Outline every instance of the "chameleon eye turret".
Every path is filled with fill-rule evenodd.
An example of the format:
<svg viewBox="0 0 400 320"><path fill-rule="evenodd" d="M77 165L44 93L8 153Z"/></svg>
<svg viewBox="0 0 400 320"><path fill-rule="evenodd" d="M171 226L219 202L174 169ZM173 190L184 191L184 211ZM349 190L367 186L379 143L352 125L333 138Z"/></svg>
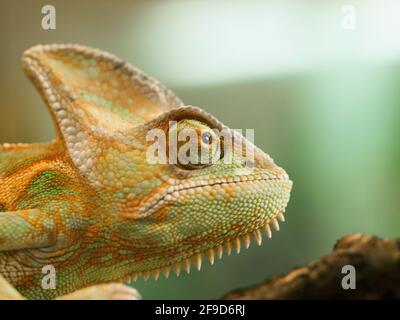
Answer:
<svg viewBox="0 0 400 320"><path fill-rule="evenodd" d="M205 124L199 121L190 119L186 119L180 121L169 128L169 133L176 136L176 145L169 145L169 148L176 148L177 165L183 169L192 170L208 167L214 164L223 157L223 146L220 137L216 134L214 130Z"/></svg>

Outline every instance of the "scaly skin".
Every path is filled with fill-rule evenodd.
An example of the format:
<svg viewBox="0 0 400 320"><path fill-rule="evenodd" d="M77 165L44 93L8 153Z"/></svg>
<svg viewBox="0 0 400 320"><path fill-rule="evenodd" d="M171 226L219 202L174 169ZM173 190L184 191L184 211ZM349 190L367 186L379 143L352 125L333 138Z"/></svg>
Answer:
<svg viewBox="0 0 400 320"><path fill-rule="evenodd" d="M283 219L292 184L284 170L276 165L270 157L233 131L228 131L254 152L254 162L251 168L246 165L246 153L236 145L223 149L223 156L217 162L203 166L187 166L178 164L149 164L146 153L153 141L146 141L146 134L152 129L170 130L169 121L177 121L176 130L190 129L220 129L227 128L213 117L199 108L185 105L174 94L157 81L145 76L142 72L107 53L76 45L48 45L34 47L23 53L23 67L41 93L56 124L57 137L53 142L27 145L13 145L5 144L0 147L0 298L20 298L47 299L59 297L63 299L96 298L136 298L137 294L134 290L115 283L142 275L147 279L151 274L157 279L161 271L168 277L170 266L178 274L182 265L187 272L192 261L200 269L202 254L206 254L211 262L225 250L231 252L231 243L238 252L242 241L248 247L251 233L259 243L262 229L270 236L270 225L278 227L277 218ZM43 276L42 267L46 265L54 265L56 272L56 290L44 290L41 285ZM226 163L222 159L230 156L233 161Z"/></svg>

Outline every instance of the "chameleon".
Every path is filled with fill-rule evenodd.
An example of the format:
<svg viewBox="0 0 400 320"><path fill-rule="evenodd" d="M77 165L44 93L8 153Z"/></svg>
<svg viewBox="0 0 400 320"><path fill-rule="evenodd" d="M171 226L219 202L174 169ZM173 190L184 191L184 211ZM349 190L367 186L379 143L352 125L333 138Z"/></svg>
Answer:
<svg viewBox="0 0 400 320"><path fill-rule="evenodd" d="M272 158L239 133L227 127L213 116L199 107L187 105L164 85L130 64L107 52L75 44L35 45L22 54L22 68L41 94L55 124L55 137L53 141L30 144L15 144L5 143L0 146L0 299L140 299L138 291L123 283L135 280L139 277L159 279L160 274L167 277L173 272L179 275L182 270L188 273L193 266L200 270L204 256L213 264L216 259L249 246L252 239L261 244L263 233L271 238L271 229L279 230L279 220L284 222L284 213L290 197L292 183L284 169L275 164ZM188 128L199 134L193 145L208 145L203 133L207 131L222 151L215 161L209 163L189 162L148 163L147 151L152 144L146 136L154 128L168 134L171 122L178 133ZM55 287L43 288L43 266L51 266L55 271ZM225 145L222 138L215 138L214 131L224 129L243 146ZM251 162L247 156L251 151L254 156ZM165 149L173 147L167 142Z"/></svg>

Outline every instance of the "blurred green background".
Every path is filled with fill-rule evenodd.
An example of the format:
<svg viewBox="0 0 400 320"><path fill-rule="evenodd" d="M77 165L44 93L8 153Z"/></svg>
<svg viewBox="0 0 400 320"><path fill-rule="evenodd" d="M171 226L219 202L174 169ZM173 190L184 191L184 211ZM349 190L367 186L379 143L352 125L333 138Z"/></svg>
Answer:
<svg viewBox="0 0 400 320"><path fill-rule="evenodd" d="M214 268L205 264L204 271L145 283L141 280L135 284L145 298L217 298L232 289L256 283L272 275L285 272L294 267L311 261L330 251L336 239L349 232L363 232L387 237L400 236L400 150L399 145L400 123L400 19L400 3L396 1L307 1L303 0L281 1L167 1L16 1L2 0L0 6L0 124L0 142L24 142L45 141L54 138L53 126L43 102L20 68L20 56L25 49L40 43L78 43L107 50L128 61L163 82L188 104L201 106L229 126L235 128L255 128L255 143L273 157L277 163L285 168L295 183L283 228L261 247L253 246L238 256L232 256L216 262ZM57 15L56 30L42 30L41 25L41 7L46 4L55 5ZM354 22L352 29L346 28L347 17ZM347 5L351 5L354 15L349 18Z"/></svg>

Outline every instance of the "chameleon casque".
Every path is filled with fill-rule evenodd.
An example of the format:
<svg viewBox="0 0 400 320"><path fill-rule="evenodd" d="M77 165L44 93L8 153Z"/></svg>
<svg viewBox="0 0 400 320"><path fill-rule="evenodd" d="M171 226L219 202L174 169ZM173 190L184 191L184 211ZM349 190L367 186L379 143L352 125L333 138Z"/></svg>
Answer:
<svg viewBox="0 0 400 320"><path fill-rule="evenodd" d="M159 82L147 76L136 68L105 52L77 45L38 45L26 51L22 58L23 68L40 92L46 103L56 126L56 139L46 143L24 144L4 144L0 146L0 298L7 299L126 299L139 297L135 290L120 283L142 276L158 278L161 271L167 278L171 270L179 275L181 268L189 272L192 263L200 270L203 255L212 263L225 252L240 251L241 243L248 248L251 236L261 244L261 231L271 237L271 226L279 230L278 219L283 220L283 213L288 202L292 184L284 170L276 165L270 157L239 134L245 145L254 151L254 161L250 167L243 152L234 152L236 147L224 149L220 160L209 165L151 164L146 160L146 150L150 144L145 138L148 131L157 127L167 133L170 121L176 121L178 128L191 128L197 131L227 128L223 124L198 107L184 105L181 100ZM56 273L56 289L45 290L41 285L44 265L54 266ZM224 163L222 158L233 155L232 163ZM206 143L199 137L198 144ZM233 136L238 134L229 128Z"/></svg>

